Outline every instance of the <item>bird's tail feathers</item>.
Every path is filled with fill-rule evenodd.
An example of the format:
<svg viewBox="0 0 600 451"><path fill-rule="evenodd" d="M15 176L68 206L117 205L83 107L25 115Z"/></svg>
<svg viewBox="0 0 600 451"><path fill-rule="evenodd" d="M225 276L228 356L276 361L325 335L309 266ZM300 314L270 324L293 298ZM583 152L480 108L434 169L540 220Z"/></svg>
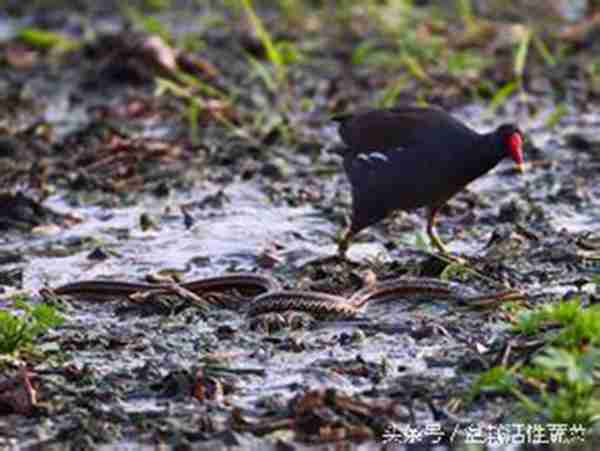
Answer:
<svg viewBox="0 0 600 451"><path fill-rule="evenodd" d="M340 114L335 114L331 116L330 115L330 120L341 123L345 122L348 119L354 115L351 113L338 113Z"/></svg>

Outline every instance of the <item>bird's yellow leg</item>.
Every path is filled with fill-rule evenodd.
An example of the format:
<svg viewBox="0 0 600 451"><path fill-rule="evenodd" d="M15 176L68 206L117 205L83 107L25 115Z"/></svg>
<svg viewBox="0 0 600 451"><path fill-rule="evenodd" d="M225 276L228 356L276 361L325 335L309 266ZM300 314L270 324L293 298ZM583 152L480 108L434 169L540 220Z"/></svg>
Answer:
<svg viewBox="0 0 600 451"><path fill-rule="evenodd" d="M345 255L351 241L354 235L354 234L349 227L343 233L341 237L338 242L338 255L343 258Z"/></svg>
<svg viewBox="0 0 600 451"><path fill-rule="evenodd" d="M449 251L436 233L435 228L436 216L438 212L440 207L440 206L429 208L429 214L427 226L427 234L429 235L432 245L436 247L441 253L446 255L450 255Z"/></svg>

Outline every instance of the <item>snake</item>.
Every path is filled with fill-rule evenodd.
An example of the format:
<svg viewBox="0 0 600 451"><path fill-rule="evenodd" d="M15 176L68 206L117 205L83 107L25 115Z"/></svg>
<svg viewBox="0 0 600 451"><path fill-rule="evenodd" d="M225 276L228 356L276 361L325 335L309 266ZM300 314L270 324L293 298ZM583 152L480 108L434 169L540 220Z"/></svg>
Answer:
<svg viewBox="0 0 600 451"><path fill-rule="evenodd" d="M292 312L304 312L318 318L353 319L374 304L387 302L401 298L431 298L455 301L476 307L494 305L500 302L524 299L524 295L518 291L510 289L481 293L462 283L443 281L431 278L399 277L370 284L347 297L328 293L306 290L284 290L279 282L271 276L257 273L234 273L225 275L200 279L178 284L178 286L199 296L203 296L234 291L240 296L225 296L222 306L244 311L250 318L269 313ZM173 284L157 284L108 280L89 280L70 283L48 291L54 295L103 300L115 298L126 298L138 293L173 289ZM241 305L235 301L241 297L244 301Z"/></svg>

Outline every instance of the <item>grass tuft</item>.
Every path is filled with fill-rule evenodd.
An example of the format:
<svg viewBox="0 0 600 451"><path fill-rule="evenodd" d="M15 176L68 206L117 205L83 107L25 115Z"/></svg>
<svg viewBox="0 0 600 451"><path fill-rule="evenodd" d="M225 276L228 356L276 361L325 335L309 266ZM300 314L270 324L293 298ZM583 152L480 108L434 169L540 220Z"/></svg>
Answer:
<svg viewBox="0 0 600 451"><path fill-rule="evenodd" d="M33 306L32 306L23 299L15 301L15 309L22 311L19 315L6 311L0 311L0 354L8 354L13 352L19 348L29 344L37 337L45 333L51 328L59 326L63 324L64 318L51 306L44 304Z"/></svg>
<svg viewBox="0 0 600 451"><path fill-rule="evenodd" d="M517 415L534 422L560 423L589 426L600 420L600 395L598 388L600 369L600 306L583 309L579 300L571 300L525 312L520 316L512 332L529 336L546 334L547 338L545 345L540 349L527 365L516 365L510 368L500 366L493 368L480 376L473 386L469 397L470 401L481 395L490 394L514 396L519 402L519 410Z"/></svg>

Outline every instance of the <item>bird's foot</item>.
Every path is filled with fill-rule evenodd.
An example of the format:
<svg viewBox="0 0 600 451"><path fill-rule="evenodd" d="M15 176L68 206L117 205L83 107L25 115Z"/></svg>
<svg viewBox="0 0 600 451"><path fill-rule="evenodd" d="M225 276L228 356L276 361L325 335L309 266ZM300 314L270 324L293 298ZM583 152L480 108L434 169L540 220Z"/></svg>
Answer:
<svg viewBox="0 0 600 451"><path fill-rule="evenodd" d="M439 252L441 257L445 260L453 263L457 263L463 265L468 264L468 261L451 253L448 248L447 248L439 237L434 233L429 233L431 243Z"/></svg>
<svg viewBox="0 0 600 451"><path fill-rule="evenodd" d="M350 229L347 229L337 241L338 247L338 255L342 260L345 259L347 250L348 250L353 234Z"/></svg>
<svg viewBox="0 0 600 451"><path fill-rule="evenodd" d="M430 236L431 244L440 251L440 253L445 255L447 256L451 256L451 253L438 236L434 233L430 233L429 236Z"/></svg>
<svg viewBox="0 0 600 451"><path fill-rule="evenodd" d="M337 253L318 257L305 262L302 266L312 265L319 265L335 263L342 262L346 262L346 253L350 243L352 236L352 234L349 229L336 237L337 249Z"/></svg>

